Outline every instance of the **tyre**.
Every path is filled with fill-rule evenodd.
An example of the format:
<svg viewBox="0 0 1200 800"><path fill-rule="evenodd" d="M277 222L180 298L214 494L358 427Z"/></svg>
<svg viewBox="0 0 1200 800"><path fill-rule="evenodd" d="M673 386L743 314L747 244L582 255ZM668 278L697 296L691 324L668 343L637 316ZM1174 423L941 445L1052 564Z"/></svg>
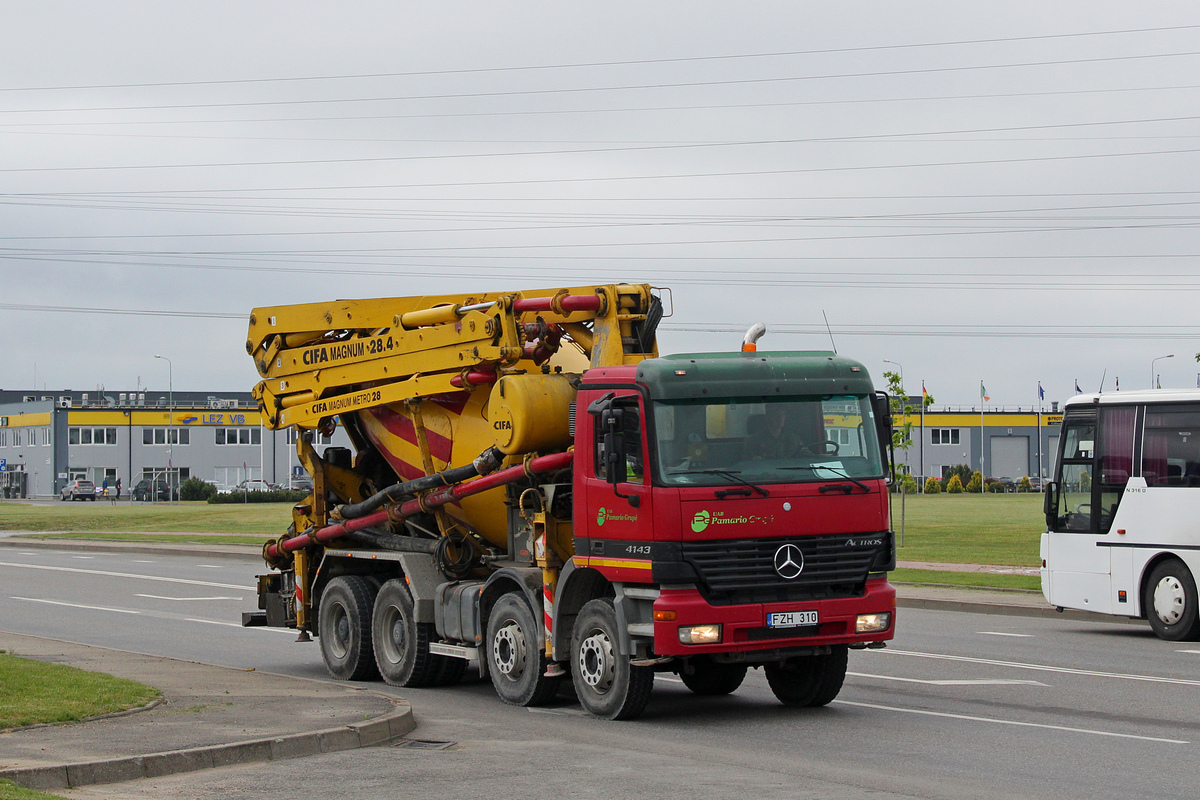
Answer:
<svg viewBox="0 0 1200 800"><path fill-rule="evenodd" d="M846 645L832 646L830 654L794 658L766 665L765 672L771 690L780 701L787 705L807 707L824 706L831 702L840 692L847 669L848 649Z"/></svg>
<svg viewBox="0 0 1200 800"><path fill-rule="evenodd" d="M433 623L417 623L414 602L404 580L399 578L386 581L379 590L375 602L370 626L376 664L380 674L387 683L407 687L424 687L436 684L445 658L429 653L429 645L436 635Z"/></svg>
<svg viewBox="0 0 1200 800"><path fill-rule="evenodd" d="M689 665L692 671L680 670L679 676L685 685L693 692L700 695L709 696L725 695L734 692L743 682L748 670L746 665L717 663L702 657L690 658Z"/></svg>
<svg viewBox="0 0 1200 800"><path fill-rule="evenodd" d="M1193 641L1200 638L1200 615L1196 583L1191 573L1183 563L1176 559L1169 559L1158 564L1151 573L1146 586L1143 607L1151 627L1156 635L1167 641Z"/></svg>
<svg viewBox="0 0 1200 800"><path fill-rule="evenodd" d="M640 715L648 702L653 685L654 673L650 667L633 667L628 657L619 653L618 623L612 599L604 598L590 601L583 606L576 618L571 643L571 666L573 682L582 707L592 716L602 719L632 719Z"/></svg>
<svg viewBox="0 0 1200 800"><path fill-rule="evenodd" d="M368 680L376 676L377 672L372 652L371 631L371 615L373 600L370 584L361 576L340 576L329 581L321 597L318 615L318 634L322 656L331 675L339 680Z"/></svg>
<svg viewBox="0 0 1200 800"><path fill-rule="evenodd" d="M553 697L560 681L560 677L546 677L548 662L543 649L539 644L539 630L532 612L523 597L514 592L501 596L492 608L488 618L486 654L490 678L499 697L506 703L518 706L541 706Z"/></svg>

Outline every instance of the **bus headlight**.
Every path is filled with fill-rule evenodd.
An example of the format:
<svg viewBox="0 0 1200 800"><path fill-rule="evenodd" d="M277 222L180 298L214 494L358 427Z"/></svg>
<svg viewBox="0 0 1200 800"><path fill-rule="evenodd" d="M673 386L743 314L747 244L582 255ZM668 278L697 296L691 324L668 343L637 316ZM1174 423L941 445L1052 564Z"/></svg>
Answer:
<svg viewBox="0 0 1200 800"><path fill-rule="evenodd" d="M683 626L678 629L680 642L684 644L711 644L720 643L722 639L722 624L705 624L707 625Z"/></svg>
<svg viewBox="0 0 1200 800"><path fill-rule="evenodd" d="M891 613L886 613L862 614L857 616L856 625L856 633L870 633L883 631L887 630L890 624Z"/></svg>

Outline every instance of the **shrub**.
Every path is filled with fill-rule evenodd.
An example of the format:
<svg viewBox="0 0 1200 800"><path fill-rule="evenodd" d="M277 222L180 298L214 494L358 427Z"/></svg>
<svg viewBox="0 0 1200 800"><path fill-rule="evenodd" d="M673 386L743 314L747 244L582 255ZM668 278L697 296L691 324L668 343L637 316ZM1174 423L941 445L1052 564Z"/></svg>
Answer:
<svg viewBox="0 0 1200 800"><path fill-rule="evenodd" d="M970 480L972 471L968 465L959 464L947 469L941 480L941 485L943 490L947 490L950 480L955 476L960 477L960 485Z"/></svg>
<svg viewBox="0 0 1200 800"><path fill-rule="evenodd" d="M965 491L969 493L981 493L983 488L983 479L980 472L976 471L972 475L968 483L965 488Z"/></svg>
<svg viewBox="0 0 1200 800"><path fill-rule="evenodd" d="M925 494L936 494L941 492L942 490L940 482L930 475L927 479L924 485L924 490Z"/></svg>
<svg viewBox="0 0 1200 800"><path fill-rule="evenodd" d="M964 490L960 477L956 474L951 476L947 484L946 491L948 493L962 493Z"/></svg>
<svg viewBox="0 0 1200 800"><path fill-rule="evenodd" d="M1023 476L1020 481L1017 489L1018 493L1030 493L1032 490L1032 485L1029 476Z"/></svg>
<svg viewBox="0 0 1200 800"><path fill-rule="evenodd" d="M252 503L270 503L283 502L296 503L308 496L308 492L301 490L275 490L271 491L233 492L226 494L215 494L207 500L211 504Z"/></svg>
<svg viewBox="0 0 1200 800"><path fill-rule="evenodd" d="M989 483L988 482L986 491L990 493L1006 493L1006 486L1002 483L998 481L993 481Z"/></svg>
<svg viewBox="0 0 1200 800"><path fill-rule="evenodd" d="M179 487L179 496L181 500L188 501L192 501L207 500L218 493L216 487L196 477L190 477L182 482Z"/></svg>

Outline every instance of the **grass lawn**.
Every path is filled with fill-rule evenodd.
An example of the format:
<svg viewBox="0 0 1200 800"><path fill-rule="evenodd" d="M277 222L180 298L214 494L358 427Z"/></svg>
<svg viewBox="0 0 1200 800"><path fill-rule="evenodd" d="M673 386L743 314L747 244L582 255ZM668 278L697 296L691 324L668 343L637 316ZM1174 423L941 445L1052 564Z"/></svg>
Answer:
<svg viewBox="0 0 1200 800"><path fill-rule="evenodd" d="M65 722L141 706L160 696L158 689L132 681L63 665L21 658L9 653L0 652L0 729L40 723Z"/></svg>
<svg viewBox="0 0 1200 800"><path fill-rule="evenodd" d="M0 780L0 800L66 800L58 795L53 795L20 787L7 780Z"/></svg>
<svg viewBox="0 0 1200 800"><path fill-rule="evenodd" d="M1013 575L900 568L889 573L889 580L894 583L931 584L941 584L966 587L1035 590L1040 590L1040 578L1036 576Z"/></svg>
<svg viewBox="0 0 1200 800"><path fill-rule="evenodd" d="M115 505L98 500L94 502L56 504L47 506L8 502L0 504L0 530L96 532L155 532L216 534L249 536L248 543L261 544L264 539L283 535L291 521L291 503L209 504L205 502L155 503L131 503L123 500Z"/></svg>
<svg viewBox="0 0 1200 800"><path fill-rule="evenodd" d="M967 494L910 495L906 498L904 546L897 549L899 560L951 563L970 563L1012 566L1039 566L1039 540L1045 526L1042 510L1043 494ZM899 538L901 515L900 496L892 495L892 526Z"/></svg>

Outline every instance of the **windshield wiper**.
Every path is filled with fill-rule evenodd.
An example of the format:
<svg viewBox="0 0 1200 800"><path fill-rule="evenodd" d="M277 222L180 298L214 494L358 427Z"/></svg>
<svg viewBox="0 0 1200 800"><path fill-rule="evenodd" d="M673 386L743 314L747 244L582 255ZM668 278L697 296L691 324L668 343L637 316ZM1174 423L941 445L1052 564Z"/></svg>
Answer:
<svg viewBox="0 0 1200 800"><path fill-rule="evenodd" d="M803 466L782 467L778 467L779 470L807 470L811 471L824 470L831 472L838 478L850 481L868 493L871 491L870 487L839 469L834 467L819 465L801 465Z"/></svg>
<svg viewBox="0 0 1200 800"><path fill-rule="evenodd" d="M738 476L738 472L729 470L711 468L707 469L676 471L668 472L667 475L698 474L713 474L721 476L749 487L756 491L764 497L770 497L769 492L765 489Z"/></svg>

